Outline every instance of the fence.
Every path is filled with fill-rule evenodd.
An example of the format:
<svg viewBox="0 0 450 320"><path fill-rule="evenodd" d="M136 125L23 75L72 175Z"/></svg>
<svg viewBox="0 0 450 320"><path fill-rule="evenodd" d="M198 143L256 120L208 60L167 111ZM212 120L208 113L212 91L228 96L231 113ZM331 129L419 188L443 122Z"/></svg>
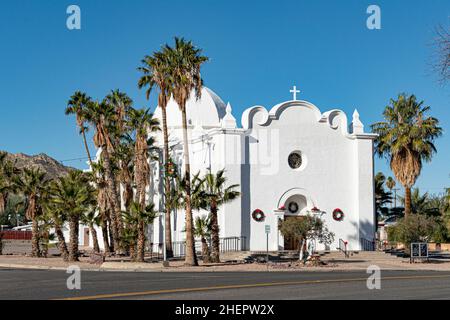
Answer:
<svg viewBox="0 0 450 320"><path fill-rule="evenodd" d="M369 240L364 238L360 238L360 243L362 252L363 251L375 251L376 249L376 242L374 241Z"/></svg>
<svg viewBox="0 0 450 320"><path fill-rule="evenodd" d="M0 231L0 239L7 240L31 240L32 238L32 232L30 231Z"/></svg>
<svg viewBox="0 0 450 320"><path fill-rule="evenodd" d="M225 238L219 238L220 243L219 246L221 253L232 252L245 251L247 250L246 243L246 237L227 237ZM177 241L173 242L172 241L173 258L181 258L185 256L186 252L186 245L185 241ZM163 255L163 243L153 243L149 246L148 250L151 254L160 259ZM202 245L201 240L195 240L195 251L201 254ZM211 249L211 241L209 241L209 246Z"/></svg>

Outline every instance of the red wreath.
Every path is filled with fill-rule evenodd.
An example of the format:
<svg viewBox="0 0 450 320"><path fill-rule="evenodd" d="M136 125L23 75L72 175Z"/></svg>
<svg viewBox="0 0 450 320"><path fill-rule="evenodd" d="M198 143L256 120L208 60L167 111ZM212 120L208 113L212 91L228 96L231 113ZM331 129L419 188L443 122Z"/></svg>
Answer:
<svg viewBox="0 0 450 320"><path fill-rule="evenodd" d="M340 209L338 208L333 211L333 219L336 221L343 221L344 217L345 216L343 211Z"/></svg>
<svg viewBox="0 0 450 320"><path fill-rule="evenodd" d="M263 211L259 209L256 209L252 214L252 218L257 222L263 222L265 219L265 215Z"/></svg>

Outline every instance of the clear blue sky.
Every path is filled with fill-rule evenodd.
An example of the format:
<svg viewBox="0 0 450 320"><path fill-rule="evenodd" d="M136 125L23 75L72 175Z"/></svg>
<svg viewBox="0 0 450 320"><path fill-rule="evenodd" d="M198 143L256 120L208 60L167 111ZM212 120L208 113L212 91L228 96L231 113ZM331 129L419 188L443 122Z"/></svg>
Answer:
<svg viewBox="0 0 450 320"><path fill-rule="evenodd" d="M395 0L385 1L343 0L339 1L311 0L274 1L148 0L72 0L4 0L0 10L0 89L0 149L31 154L44 152L59 160L84 157L83 147L72 118L64 116L64 107L70 95L78 89L100 99L111 89L120 88L133 98L137 107L154 107L155 99L147 103L136 85L139 75L136 69L141 58L157 49L177 35L192 39L212 60L203 70L204 81L226 101L230 101L238 118L244 109L257 104L269 107L290 98L289 89L295 83L302 91L301 98L312 102L324 111L335 108L343 109L349 117L356 106L366 127L380 119L383 107L400 92L414 93L432 107L432 113L441 120L445 133L437 143L438 153L431 164L426 164L417 185L435 193L449 186L450 162L450 87L439 86L431 70L433 29L439 23L449 26L450 0L418 1ZM69 31L66 27L66 8L71 4L80 5L82 12L82 31ZM366 28L366 8L371 4L380 5L382 13L382 30L371 31ZM385 160L377 160L376 170L390 174ZM72 166L83 167L83 162L67 162Z"/></svg>

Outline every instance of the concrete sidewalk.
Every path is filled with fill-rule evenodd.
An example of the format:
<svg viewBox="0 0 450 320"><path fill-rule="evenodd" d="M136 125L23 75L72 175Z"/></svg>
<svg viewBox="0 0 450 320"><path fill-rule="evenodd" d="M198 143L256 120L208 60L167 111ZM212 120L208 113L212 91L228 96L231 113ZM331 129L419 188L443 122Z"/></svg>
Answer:
<svg viewBox="0 0 450 320"><path fill-rule="evenodd" d="M161 262L150 263L134 263L130 262L125 258L109 258L101 265L89 264L89 258L84 257L80 258L80 262L74 263L68 263L57 257L43 258L32 258L24 256L0 256L0 268L19 269L56 270L67 270L68 266L76 265L85 271L114 271L137 272L265 272L269 271L278 272L299 272L320 271L324 272L341 271L350 271L367 270L368 267L374 265L383 270L409 270L450 271L450 262L442 261L433 261L429 263L420 263L410 264L408 259L402 259L386 254L379 252L362 252L345 259L342 254L336 253L332 253L323 257L322 260L326 265L319 267L313 267L305 266L294 261L290 263L271 263L267 264L251 263L233 263L211 264L204 265L200 262L200 267L185 267L183 261L171 261L169 267L164 267Z"/></svg>

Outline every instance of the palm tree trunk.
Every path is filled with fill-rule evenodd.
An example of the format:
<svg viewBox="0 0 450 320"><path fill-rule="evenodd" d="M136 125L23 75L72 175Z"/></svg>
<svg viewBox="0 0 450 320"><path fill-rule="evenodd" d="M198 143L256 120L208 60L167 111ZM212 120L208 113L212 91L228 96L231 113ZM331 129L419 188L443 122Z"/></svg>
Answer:
<svg viewBox="0 0 450 320"><path fill-rule="evenodd" d="M210 256L208 244L206 238L202 237L201 239L202 245L202 257L203 263L209 263L211 261Z"/></svg>
<svg viewBox="0 0 450 320"><path fill-rule="evenodd" d="M92 235L93 241L94 252L97 253L101 252L100 251L98 239L97 232L94 226L92 225L89 226L89 227L91 235Z"/></svg>
<svg viewBox="0 0 450 320"><path fill-rule="evenodd" d="M108 230L109 236L110 252L115 252L114 243L113 235L112 230L112 224L111 219L108 219Z"/></svg>
<svg viewBox="0 0 450 320"><path fill-rule="evenodd" d="M217 205L215 201L212 201L211 206L211 230L212 246L212 250L211 261L215 263L220 263L220 248L219 229L218 222L217 209Z"/></svg>
<svg viewBox="0 0 450 320"><path fill-rule="evenodd" d="M69 242L69 260L70 262L74 262L79 261L78 257L79 257L78 245L79 235L79 219L76 217L70 217L69 220L70 237Z"/></svg>
<svg viewBox="0 0 450 320"><path fill-rule="evenodd" d="M109 236L108 233L107 221L103 221L101 225L103 241L104 249L105 254L106 253L111 253L110 246L108 239Z"/></svg>
<svg viewBox="0 0 450 320"><path fill-rule="evenodd" d="M31 256L34 257L39 257L41 256L39 248L39 229L38 220L36 216L35 215L32 219L32 247Z"/></svg>
<svg viewBox="0 0 450 320"><path fill-rule="evenodd" d="M50 232L46 231L42 234L42 237L40 241L41 247L41 256L45 258L49 257L48 256L48 252L49 238L49 233Z"/></svg>
<svg viewBox="0 0 450 320"><path fill-rule="evenodd" d="M55 232L58 239L58 248L64 261L66 261L66 263L69 259L69 255L67 247L65 240L65 238L60 226L55 224Z"/></svg>
<svg viewBox="0 0 450 320"><path fill-rule="evenodd" d="M195 243L193 231L193 217L191 203L191 190L190 171L189 148L188 142L187 123L185 106L182 110L183 141L184 145L185 178L186 192L185 206L186 216L186 248L185 265L190 266L198 266L198 262L195 250Z"/></svg>
<svg viewBox="0 0 450 320"><path fill-rule="evenodd" d="M170 157L169 154L168 127L167 129L167 112L166 107L162 107L163 136L164 144L164 162L165 170L164 183L166 198L170 193L170 180L169 176L167 172L167 165ZM172 208L166 203L165 208L165 236L166 258L173 258L172 238L171 229L171 212Z"/></svg>
<svg viewBox="0 0 450 320"><path fill-rule="evenodd" d="M405 218L408 218L411 212L411 188L409 187L405 187Z"/></svg>
<svg viewBox="0 0 450 320"><path fill-rule="evenodd" d="M116 181L112 171L112 167L109 154L104 145L103 152L103 156L105 172L106 174L107 188L109 196L108 198L110 203L111 211L110 209L111 220L112 234L115 252L122 255L121 236L119 232L118 221L119 216L120 218L121 212L120 203L117 191Z"/></svg>
<svg viewBox="0 0 450 320"><path fill-rule="evenodd" d="M84 125L82 125L81 128L82 135L83 139L84 145L88 159L90 165L92 170L92 159L87 142Z"/></svg>
<svg viewBox="0 0 450 320"><path fill-rule="evenodd" d="M145 260L145 227L144 222L140 221L138 227L138 235L137 244L136 261L139 262L144 262Z"/></svg>

